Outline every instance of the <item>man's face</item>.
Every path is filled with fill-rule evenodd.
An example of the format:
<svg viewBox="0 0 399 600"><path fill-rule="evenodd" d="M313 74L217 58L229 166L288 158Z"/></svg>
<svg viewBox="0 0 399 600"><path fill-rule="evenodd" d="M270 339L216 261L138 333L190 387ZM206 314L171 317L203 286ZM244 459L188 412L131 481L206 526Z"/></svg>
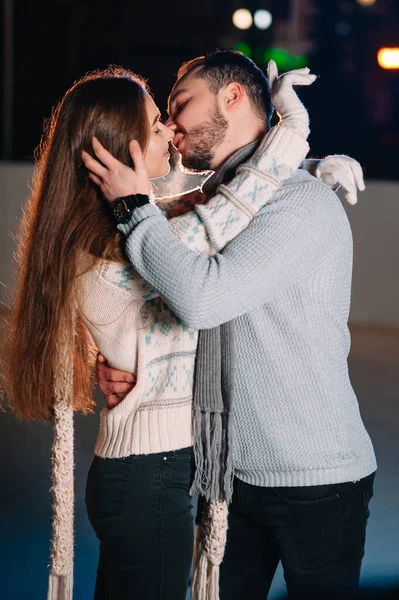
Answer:
<svg viewBox="0 0 399 600"><path fill-rule="evenodd" d="M174 130L174 136L173 143L182 156L182 163L186 168L196 171L215 169L215 151L225 139L228 124L219 107L218 98L212 92L204 79L195 77L195 72L181 79L172 90L170 97L168 110L170 117L166 124Z"/></svg>

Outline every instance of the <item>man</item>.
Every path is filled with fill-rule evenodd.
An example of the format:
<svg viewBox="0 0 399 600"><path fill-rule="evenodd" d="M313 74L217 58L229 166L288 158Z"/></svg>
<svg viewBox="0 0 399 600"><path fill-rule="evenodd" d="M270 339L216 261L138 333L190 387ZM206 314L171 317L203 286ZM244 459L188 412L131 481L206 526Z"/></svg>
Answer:
<svg viewBox="0 0 399 600"><path fill-rule="evenodd" d="M323 598L345 593L351 596L357 588L364 549L366 525L376 466L372 444L363 425L346 366L350 342L347 327L350 298L352 258L352 237L344 210L329 189L306 173L298 171L277 191L250 225L213 258L192 251L176 240L166 220L149 205L133 210L129 224L119 228L127 234L126 251L135 269L161 294L167 304L186 324L201 330L197 364L196 393L208 385L209 378L216 374L208 339L227 339L222 347L221 378L225 390L233 390L234 470L234 491L229 510L229 531L220 576L221 600L266 599L278 562L281 560L290 598ZM237 167L252 156L262 132L258 126L268 88L253 84L248 75L256 69L252 62L232 52L222 52L192 60L181 68L169 100L169 125L175 132L174 142L187 168L216 170L203 189L211 197L218 185L232 178ZM144 193L145 178L140 167L140 150L133 147L136 170L110 168L99 183L108 201L129 194ZM102 148L97 149L97 156L105 162ZM221 325L219 337L211 337ZM276 107L279 113L284 113L284 107Z"/></svg>

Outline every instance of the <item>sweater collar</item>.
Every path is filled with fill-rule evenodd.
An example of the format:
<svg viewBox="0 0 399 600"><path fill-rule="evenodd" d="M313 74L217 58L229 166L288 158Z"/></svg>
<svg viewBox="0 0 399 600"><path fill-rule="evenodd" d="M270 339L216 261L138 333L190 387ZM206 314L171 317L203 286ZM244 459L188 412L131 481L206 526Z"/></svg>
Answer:
<svg viewBox="0 0 399 600"><path fill-rule="evenodd" d="M239 165L249 159L256 149L260 142L260 138L246 145L239 149L228 158L205 182L202 187L202 191L205 195L210 196L214 194L218 186L222 183L228 182L230 180L234 177L236 169Z"/></svg>

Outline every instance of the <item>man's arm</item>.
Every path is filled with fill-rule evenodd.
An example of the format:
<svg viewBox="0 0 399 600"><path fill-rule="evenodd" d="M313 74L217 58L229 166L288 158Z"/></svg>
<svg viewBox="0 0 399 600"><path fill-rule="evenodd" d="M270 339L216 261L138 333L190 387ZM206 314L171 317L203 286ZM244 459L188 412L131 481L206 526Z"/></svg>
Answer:
<svg viewBox="0 0 399 600"><path fill-rule="evenodd" d="M130 373L114 369L109 366L104 356L100 353L98 353L96 363L96 378L100 389L105 399L108 408L111 409L119 404L133 388L136 384L136 376Z"/></svg>
<svg viewBox="0 0 399 600"><path fill-rule="evenodd" d="M130 260L139 273L156 288L169 306L188 325L197 329L211 328L252 310L283 293L313 269L337 243L337 228L329 223L326 213L326 203L319 201L320 186L314 181L306 181L278 193L278 199L270 201L244 231L239 234L222 252L213 257L208 257L201 253L192 251L176 239L164 217L156 216L145 219L134 229L127 239L126 250ZM295 211L292 211L293 194L300 194L300 201L295 201Z"/></svg>

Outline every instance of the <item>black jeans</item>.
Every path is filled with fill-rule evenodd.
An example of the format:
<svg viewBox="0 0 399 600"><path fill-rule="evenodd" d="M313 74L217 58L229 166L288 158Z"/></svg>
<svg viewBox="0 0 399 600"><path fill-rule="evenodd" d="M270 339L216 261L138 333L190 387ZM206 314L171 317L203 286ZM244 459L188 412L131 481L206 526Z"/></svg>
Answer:
<svg viewBox="0 0 399 600"><path fill-rule="evenodd" d="M221 600L266 600L278 563L282 562L289 598L305 600L314 599L321 600L330 599L355 598L358 589L361 563L364 553L366 525L369 512L368 505L373 493L374 473L356 483L349 483L304 487L263 488L250 485L235 478L233 498L229 511L229 525L226 550L220 573Z"/></svg>
<svg viewBox="0 0 399 600"><path fill-rule="evenodd" d="M185 600L192 561L194 517L193 501L189 494L193 476L194 461L192 447L180 450L149 455L136 455L120 459L104 459L95 457L89 471L86 490L86 503L89 520L100 542L100 554L94 600Z"/></svg>

